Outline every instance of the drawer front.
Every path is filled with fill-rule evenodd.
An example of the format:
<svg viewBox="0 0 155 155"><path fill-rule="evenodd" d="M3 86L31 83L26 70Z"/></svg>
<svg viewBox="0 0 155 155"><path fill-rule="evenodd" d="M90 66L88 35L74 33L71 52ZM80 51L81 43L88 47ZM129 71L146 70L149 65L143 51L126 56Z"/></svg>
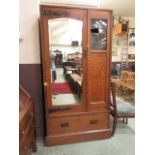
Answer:
<svg viewBox="0 0 155 155"><path fill-rule="evenodd" d="M25 146L21 147L19 151L19 155L26 155L27 150L26 146L24 147Z"/></svg>
<svg viewBox="0 0 155 155"><path fill-rule="evenodd" d="M27 112L24 117L22 121L19 126L19 138L21 139L25 134L26 130L29 125L34 119L34 117L33 108L31 107Z"/></svg>
<svg viewBox="0 0 155 155"><path fill-rule="evenodd" d="M19 137L20 143L20 145L25 145L27 143L27 139L31 139L30 135L33 131L34 134L34 124L33 120L31 120L28 125L26 129L22 131L24 131L24 135L23 133L22 136Z"/></svg>
<svg viewBox="0 0 155 155"><path fill-rule="evenodd" d="M27 137L28 137L27 144L30 149L31 149L33 144L34 138L34 133L35 129L34 131L34 125L32 123L32 125L28 132Z"/></svg>
<svg viewBox="0 0 155 155"><path fill-rule="evenodd" d="M25 149L24 148L24 144L22 144L19 140L19 155L24 155Z"/></svg>
<svg viewBox="0 0 155 155"><path fill-rule="evenodd" d="M22 141L20 140L19 144L20 142L19 149L19 155L28 155L26 154L29 148L27 144L27 138L23 138Z"/></svg>
<svg viewBox="0 0 155 155"><path fill-rule="evenodd" d="M50 134L61 134L61 133L63 134L71 132L75 132L75 131L79 130L80 121L80 117L78 116L70 116L68 117L51 118L47 118L47 133Z"/></svg>
<svg viewBox="0 0 155 155"><path fill-rule="evenodd" d="M31 153L31 151L27 145L23 146L23 148L20 148L19 153L19 155L30 155Z"/></svg>
<svg viewBox="0 0 155 155"><path fill-rule="evenodd" d="M109 114L105 112L106 113L93 114L85 115L81 116L81 128L79 129L84 130L90 130L97 129L95 130L100 129L104 129L108 128L109 124L108 126L108 116Z"/></svg>
<svg viewBox="0 0 155 155"><path fill-rule="evenodd" d="M20 150L20 155L22 155L26 154L27 155L29 151L30 151L32 147L32 143L34 138L34 126L32 122L26 130L25 133L21 139L20 140L20 148L19 146Z"/></svg>

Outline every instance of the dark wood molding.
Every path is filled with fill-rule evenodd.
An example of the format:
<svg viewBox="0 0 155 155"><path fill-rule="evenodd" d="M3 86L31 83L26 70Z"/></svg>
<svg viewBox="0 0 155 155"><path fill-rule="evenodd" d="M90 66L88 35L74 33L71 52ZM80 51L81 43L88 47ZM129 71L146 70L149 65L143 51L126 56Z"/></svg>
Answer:
<svg viewBox="0 0 155 155"><path fill-rule="evenodd" d="M43 10L43 15L45 16L49 16L56 17L54 16L59 17L65 17L69 16L69 13L64 11L65 12L56 12L47 10Z"/></svg>

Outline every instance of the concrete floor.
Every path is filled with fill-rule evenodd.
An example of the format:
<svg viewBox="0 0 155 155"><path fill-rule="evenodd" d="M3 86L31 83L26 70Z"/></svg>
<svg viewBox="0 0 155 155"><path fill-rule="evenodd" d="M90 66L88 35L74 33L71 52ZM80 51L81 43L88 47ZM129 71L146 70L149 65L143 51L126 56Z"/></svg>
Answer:
<svg viewBox="0 0 155 155"><path fill-rule="evenodd" d="M118 122L118 126L116 132L116 134L112 138L104 140L93 141L78 143L62 145L55 146L49 147L44 146L43 139L42 137L41 137L37 139L37 143L38 149L36 153L32 153L32 155L134 155L135 149L135 123L134 125L135 119L129 119L129 123L128 124L124 124L120 119Z"/></svg>

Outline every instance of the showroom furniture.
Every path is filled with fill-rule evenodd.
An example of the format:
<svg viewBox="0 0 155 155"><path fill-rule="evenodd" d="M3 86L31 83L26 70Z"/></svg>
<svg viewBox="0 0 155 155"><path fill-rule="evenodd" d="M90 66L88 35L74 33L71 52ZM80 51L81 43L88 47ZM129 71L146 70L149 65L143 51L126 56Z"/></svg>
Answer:
<svg viewBox="0 0 155 155"><path fill-rule="evenodd" d="M127 102L118 100L116 98L116 93L115 95L116 90L116 86L115 83L112 82L111 85L111 94L112 96L110 106L110 112L114 119L113 120L112 135L114 135L117 127L117 124L118 118L123 118L123 120L125 119L126 121L126 125L128 122L128 118L134 118L135 116L135 110L134 106Z"/></svg>
<svg viewBox="0 0 155 155"><path fill-rule="evenodd" d="M19 122L19 154L22 155L28 155L32 152L30 151L36 152L37 149L36 144L36 134L35 129L34 112L34 103L31 96L30 95L21 85L19 88Z"/></svg>
<svg viewBox="0 0 155 155"><path fill-rule="evenodd" d="M135 98L134 100L135 92L135 72L125 71L127 70L122 70L121 73L120 79L112 79L112 80L116 85L118 92L118 94L119 92L121 96L125 96L125 97L133 100L134 102Z"/></svg>
<svg viewBox="0 0 155 155"><path fill-rule="evenodd" d="M40 14L41 36L42 58L43 76L45 111L46 127L45 144L48 146L63 144L86 141L110 138L111 137L110 122L110 114L109 110L110 102L110 95L111 63L111 44L112 28L113 24L112 19L113 19L113 15L111 10L107 10L94 8L90 8L48 5L42 4L40 7ZM49 48L52 44L52 40L49 40L49 22L61 20L62 19L68 21L68 19L74 22L81 23L82 27L82 41L81 45L82 53L82 86L81 90L82 94L82 100L80 103L73 105L73 104L57 106L52 103L51 76L50 67Z"/></svg>

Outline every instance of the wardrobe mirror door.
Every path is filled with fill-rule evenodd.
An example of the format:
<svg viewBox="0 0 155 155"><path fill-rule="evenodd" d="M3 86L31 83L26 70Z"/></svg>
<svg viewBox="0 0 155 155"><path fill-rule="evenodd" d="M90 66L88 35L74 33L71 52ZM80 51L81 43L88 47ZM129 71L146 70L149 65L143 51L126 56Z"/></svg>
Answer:
<svg viewBox="0 0 155 155"><path fill-rule="evenodd" d="M77 105L82 103L82 70L83 72L82 65L82 29L83 25L82 21L70 18L58 18L50 19L48 20L49 40L49 50L51 81L51 93L52 105L56 106L63 105Z"/></svg>

